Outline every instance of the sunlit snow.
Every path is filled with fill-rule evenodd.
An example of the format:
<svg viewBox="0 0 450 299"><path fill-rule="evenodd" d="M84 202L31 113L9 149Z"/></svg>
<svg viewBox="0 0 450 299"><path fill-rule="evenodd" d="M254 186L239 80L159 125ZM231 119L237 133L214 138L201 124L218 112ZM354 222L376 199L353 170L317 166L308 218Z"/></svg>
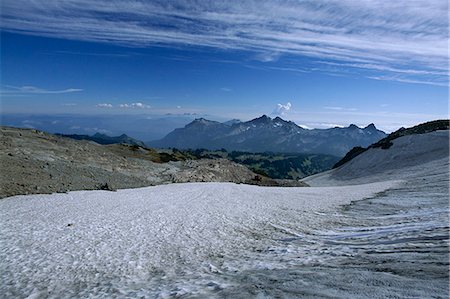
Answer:
<svg viewBox="0 0 450 299"><path fill-rule="evenodd" d="M228 287L226 281L219 281L215 278L223 272L236 272L261 268L277 268L276 261L261 259L261 253L271 248L275 240L292 237L300 237L310 229L318 226L335 207L368 197L393 186L397 183L392 181L355 186L310 188L274 188L222 183L200 183L176 184L112 192L104 191L81 191L64 194L19 196L0 200L0 278L2 282L0 292L7 297L73 297L104 296L161 297L187 294L206 294L211 289ZM309 256L299 256L306 260Z"/></svg>

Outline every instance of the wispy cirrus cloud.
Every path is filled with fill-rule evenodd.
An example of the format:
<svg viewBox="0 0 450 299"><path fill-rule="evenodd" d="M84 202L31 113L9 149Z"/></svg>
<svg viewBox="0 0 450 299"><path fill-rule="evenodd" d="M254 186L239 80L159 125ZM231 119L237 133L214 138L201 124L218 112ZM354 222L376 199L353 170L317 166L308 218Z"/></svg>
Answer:
<svg viewBox="0 0 450 299"><path fill-rule="evenodd" d="M103 53L99 52L99 53L94 52L90 52L70 51L54 51L56 52L52 52L52 54L71 55L79 55L88 56L105 57L109 57L120 58L129 57L133 55L138 55L134 53Z"/></svg>
<svg viewBox="0 0 450 299"><path fill-rule="evenodd" d="M419 84L423 84L435 86L441 86L445 87L449 85L448 80L441 80L437 81L409 78L404 76L394 75L382 75L378 76L369 76L368 78L381 81L395 81L405 83Z"/></svg>
<svg viewBox="0 0 450 299"><path fill-rule="evenodd" d="M411 0L386 1L382 0L361 1L345 0L314 1L254 0L240 2L224 1L168 1L70 0L52 1L4 0L2 4L2 29L9 32L79 40L112 43L128 46L176 45L211 47L226 50L241 50L251 52L256 59L268 63L276 61L280 56L287 55L307 57L321 61L338 62L344 68L352 67L384 73L403 73L402 82L414 83L437 82L439 86L446 82L448 63L447 45L448 35L447 1Z"/></svg>
<svg viewBox="0 0 450 299"><path fill-rule="evenodd" d="M0 92L1 94L10 95L19 94L23 95L30 94L63 94L68 93L79 92L83 91L83 89L75 88L71 88L60 90L50 90L37 87L33 86L19 86L3 85L1 90Z"/></svg>
<svg viewBox="0 0 450 299"><path fill-rule="evenodd" d="M346 68L366 70L365 77L370 79L388 81L395 81L405 83L422 84L438 86L448 86L448 71L428 69L415 69L410 67L408 68L395 67L384 65L361 63L340 63L324 61L320 62L322 64L339 68ZM382 76L378 74L383 73ZM371 73L366 71L372 71Z"/></svg>
<svg viewBox="0 0 450 299"><path fill-rule="evenodd" d="M280 58L281 54L281 52L277 52L265 51L266 52L259 53L255 55L254 59L255 59L262 62L269 62L276 61Z"/></svg>

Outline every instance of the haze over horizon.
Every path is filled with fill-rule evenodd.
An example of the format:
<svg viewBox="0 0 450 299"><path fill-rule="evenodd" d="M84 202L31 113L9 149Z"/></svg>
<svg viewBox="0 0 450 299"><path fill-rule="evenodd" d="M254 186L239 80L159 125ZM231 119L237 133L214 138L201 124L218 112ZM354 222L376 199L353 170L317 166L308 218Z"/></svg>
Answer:
<svg viewBox="0 0 450 299"><path fill-rule="evenodd" d="M49 1L4 0L1 5L1 50L2 73L0 92L2 114L18 113L55 116L69 114L91 117L98 116L114 119L118 114L132 117L179 118L178 125L199 117L221 121L237 118L244 121L264 115L278 116L309 128L324 128L354 124L364 127L370 123L387 132L435 119L448 118L448 3L444 1L397 1L391 4L384 1L248 1L241 3L206 1L86 1Z"/></svg>

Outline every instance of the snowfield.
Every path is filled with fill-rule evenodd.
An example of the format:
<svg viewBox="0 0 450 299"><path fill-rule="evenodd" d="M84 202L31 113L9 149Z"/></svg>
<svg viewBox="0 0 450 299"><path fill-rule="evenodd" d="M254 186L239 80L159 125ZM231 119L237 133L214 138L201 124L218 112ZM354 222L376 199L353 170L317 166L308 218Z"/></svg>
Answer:
<svg viewBox="0 0 450 299"><path fill-rule="evenodd" d="M155 298L174 297L183 295L200 296L211 296L216 291L230 286L226 278L227 274L259 269L282 269L288 263L282 259L283 251L276 251L275 241L306 236L312 229L317 229L338 206L373 196L378 193L398 185L398 180L361 185L334 187L288 188L262 187L224 183L202 183L174 184L113 192L105 191L79 191L66 194L17 196L0 200L0 297L6 298L131 297ZM296 262L312 263L308 254L298 254Z"/></svg>

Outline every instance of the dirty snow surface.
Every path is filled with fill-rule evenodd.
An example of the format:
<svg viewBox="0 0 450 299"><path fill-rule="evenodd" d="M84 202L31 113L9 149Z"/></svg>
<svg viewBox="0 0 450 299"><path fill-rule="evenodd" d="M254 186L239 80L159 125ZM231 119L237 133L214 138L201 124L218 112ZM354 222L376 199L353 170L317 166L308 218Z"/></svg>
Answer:
<svg viewBox="0 0 450 299"><path fill-rule="evenodd" d="M301 238L315 228L320 227L327 217L337 206L370 197L397 184L396 182L383 182L361 186L309 188L273 188L225 183L202 183L176 184L116 191L79 191L66 194L15 196L0 201L0 296L22 298L111 297L124 297L162 298L182 295L201 296L225 296L228 291L239 290L240 279L234 279L247 271L283 269L291 264L316 263L315 258L305 253L296 253L295 258L285 254L290 251L289 246L280 249L280 243L296 238Z"/></svg>

